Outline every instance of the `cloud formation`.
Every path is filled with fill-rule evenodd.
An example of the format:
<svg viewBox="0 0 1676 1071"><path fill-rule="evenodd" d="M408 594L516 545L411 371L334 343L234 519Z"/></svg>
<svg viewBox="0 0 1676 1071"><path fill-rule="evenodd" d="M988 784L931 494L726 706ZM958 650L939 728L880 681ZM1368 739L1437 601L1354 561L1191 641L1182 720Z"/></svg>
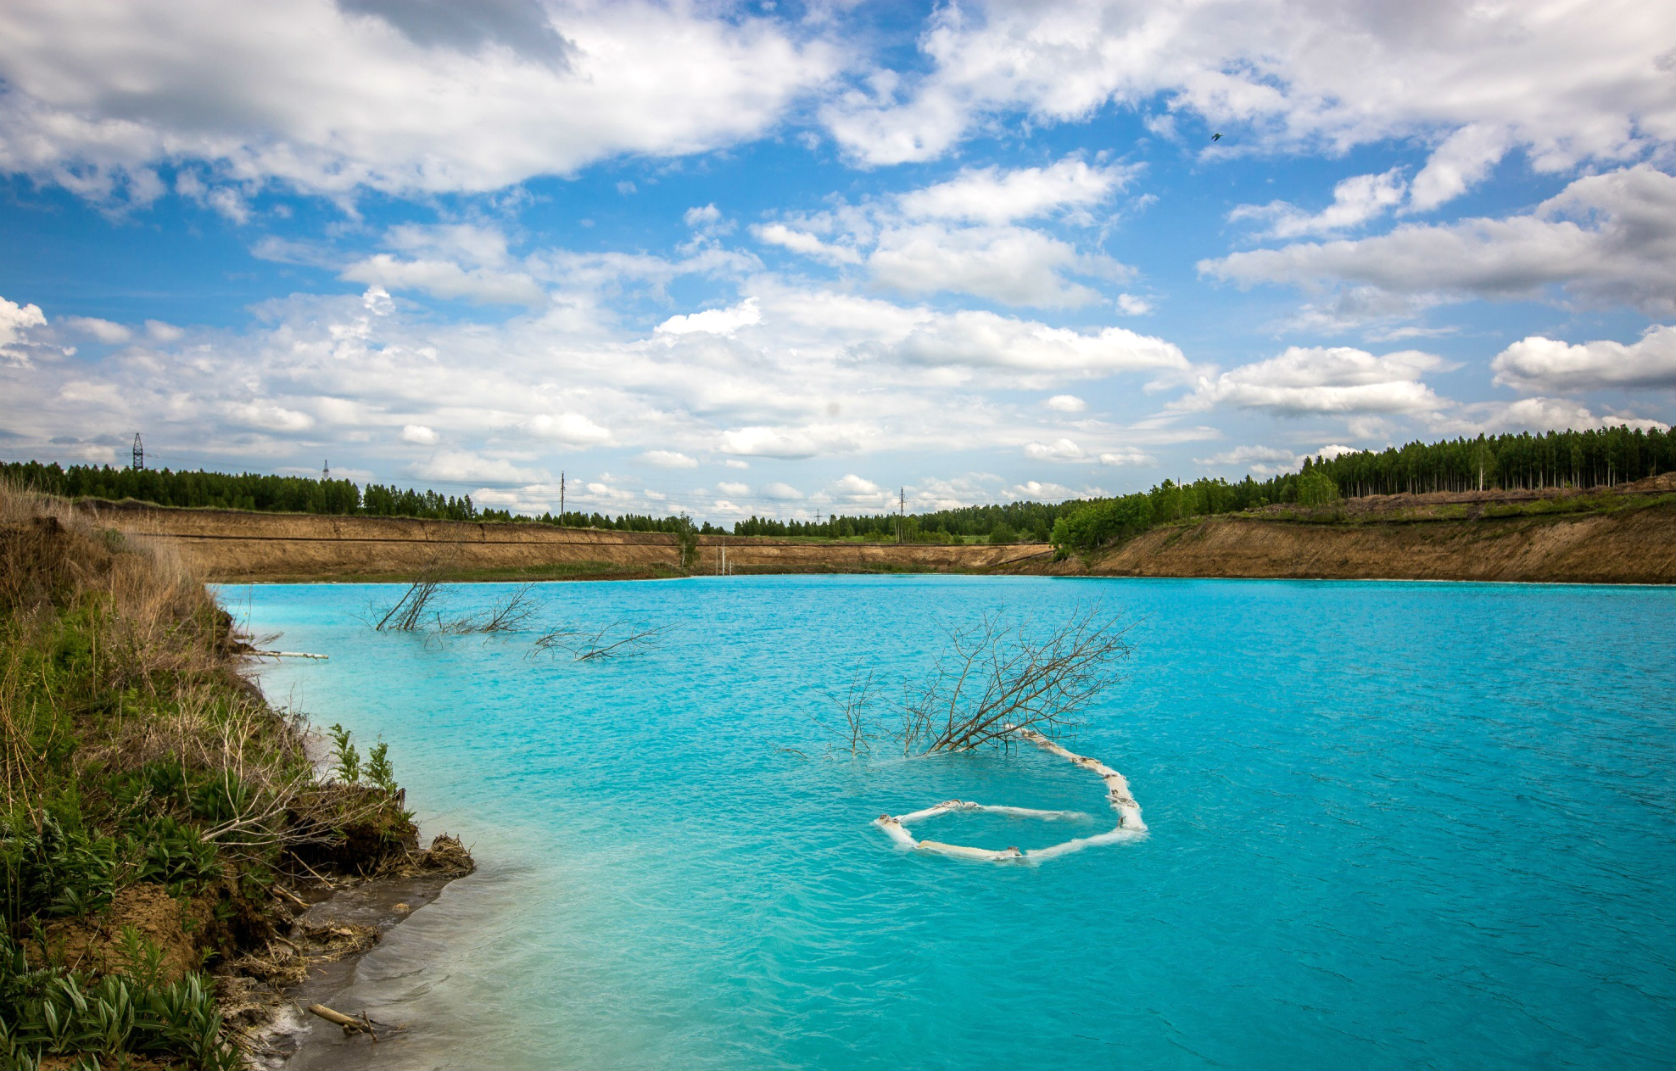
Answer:
<svg viewBox="0 0 1676 1071"><path fill-rule="evenodd" d="M1527 215L1431 226L1407 224L1384 235L1357 240L1296 244L1277 249L1240 252L1198 263L1202 274L1242 284L1276 283L1318 288L1356 284L1395 294L1514 299L1540 297L1551 286L1598 305L1629 305L1653 315L1676 313L1676 290L1668 282L1676 273L1676 177L1644 164L1578 179Z"/></svg>
<svg viewBox="0 0 1676 1071"><path fill-rule="evenodd" d="M1348 347L1291 347L1276 357L1230 370L1213 378L1203 376L1184 404L1196 408L1223 405L1268 410L1282 415L1416 412L1437 409L1443 402L1419 377L1444 365L1440 357L1418 351L1403 351L1382 355Z"/></svg>
<svg viewBox="0 0 1676 1071"><path fill-rule="evenodd" d="M1513 344L1497 354L1490 364L1496 383L1531 393L1570 393L1584 390L1631 387L1676 388L1676 326L1662 325L1649 328L1637 342L1626 345L1608 339L1574 344L1533 335Z"/></svg>
<svg viewBox="0 0 1676 1071"><path fill-rule="evenodd" d="M1083 120L1108 104L1142 107L1161 94L1171 115L1194 114L1216 129L1246 130L1270 144L1336 152L1390 138L1441 139L1415 203L1430 208L1468 188L1510 147L1521 146L1539 168L1558 171L1585 161L1629 161L1676 137L1676 108L1662 56L1676 37L1676 16L1662 6L1620 1L1610 5L1411 6L1399 12L1379 5L1333 8L1332 17L1308 19L1309 33L1299 32L1300 12L1279 0L1244 0L1238 3L1132 5L1111 0L1071 0L1053 5L982 3L939 8L919 41L930 70L914 79L876 78L827 103L821 114L834 138L859 161L874 166L936 159L988 124L1019 114L1040 125Z"/></svg>
<svg viewBox="0 0 1676 1071"><path fill-rule="evenodd" d="M567 175L590 163L624 154L679 156L733 144L768 130L794 101L836 73L837 50L820 40L798 40L787 23L740 14L717 18L688 7L644 2L560 5L416 5L363 0L341 7L326 3L266 4L236 12L205 0L92 0L77 4L20 0L0 7L0 167L54 181L86 197L144 199L156 183L155 166L181 157L209 162L217 184L281 182L308 191L340 195L361 187L399 194L490 191L540 175ZM168 47L134 47L151 40Z"/></svg>

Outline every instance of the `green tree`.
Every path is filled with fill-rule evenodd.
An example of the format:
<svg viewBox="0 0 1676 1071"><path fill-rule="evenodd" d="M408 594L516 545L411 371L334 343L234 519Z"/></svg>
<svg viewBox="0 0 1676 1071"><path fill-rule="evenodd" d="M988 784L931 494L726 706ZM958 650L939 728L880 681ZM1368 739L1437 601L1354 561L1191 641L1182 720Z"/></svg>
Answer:
<svg viewBox="0 0 1676 1071"><path fill-rule="evenodd" d="M1321 466L1316 466L1299 477L1297 488L1297 500L1301 505L1313 507L1333 505L1341 499L1337 485Z"/></svg>

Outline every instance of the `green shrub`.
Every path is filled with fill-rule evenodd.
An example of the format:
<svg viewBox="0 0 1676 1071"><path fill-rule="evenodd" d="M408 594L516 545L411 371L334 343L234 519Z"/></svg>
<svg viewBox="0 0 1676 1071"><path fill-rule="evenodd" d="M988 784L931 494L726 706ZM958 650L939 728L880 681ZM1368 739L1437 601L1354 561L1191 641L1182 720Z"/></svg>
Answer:
<svg viewBox="0 0 1676 1071"><path fill-rule="evenodd" d="M350 739L351 733L340 724L334 723L329 731L334 743L335 772L340 781L349 784L359 783L361 775L360 757L357 749Z"/></svg>
<svg viewBox="0 0 1676 1071"><path fill-rule="evenodd" d="M78 1056L75 1066L127 1066L136 1056L218 1071L243 1066L237 1052L220 1040L222 1021L212 993L202 974L193 973L178 981L165 983L157 977L162 954L129 931L124 934L130 961L128 969L91 981L81 973L54 966L31 968L25 949L0 932L0 1067L35 1068L48 1056Z"/></svg>
<svg viewBox="0 0 1676 1071"><path fill-rule="evenodd" d="M115 889L117 846L114 840L74 828L66 830L50 812L42 817L39 829L10 817L0 819L0 887L8 910L7 924L32 916L66 917L98 910L109 903Z"/></svg>

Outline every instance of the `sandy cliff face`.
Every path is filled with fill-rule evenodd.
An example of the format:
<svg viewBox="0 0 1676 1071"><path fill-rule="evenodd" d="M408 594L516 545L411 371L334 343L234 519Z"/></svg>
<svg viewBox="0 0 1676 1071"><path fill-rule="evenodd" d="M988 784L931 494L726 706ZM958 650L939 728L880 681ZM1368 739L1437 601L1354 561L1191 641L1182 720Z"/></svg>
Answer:
<svg viewBox="0 0 1676 1071"><path fill-rule="evenodd" d="M1464 519L1397 519L1352 513L1352 523L1319 523L1227 516L1153 530L1086 563L1074 558L1054 564L1046 544L955 546L786 542L763 539L702 537L696 573L716 573L723 556L734 573L883 571L1044 573L1054 575L1469 580L1676 584L1676 506L1666 504L1624 512ZM94 505L99 525L169 540L198 574L217 582L404 577L435 567L463 576L502 570L530 575L665 576L678 568L674 538L658 534L516 525Z"/></svg>
<svg viewBox="0 0 1676 1071"><path fill-rule="evenodd" d="M1071 575L1465 580L1609 583L1676 583L1676 508L1657 507L1623 513L1350 524L1314 524L1229 517L1212 518L1187 526L1156 529L1094 559L1087 567L1073 559L1053 568Z"/></svg>
<svg viewBox="0 0 1676 1071"><path fill-rule="evenodd" d="M567 567L588 567L587 576L646 576L677 570L679 556L673 536L658 534L500 524L104 506L95 508L101 525L169 540L200 575L217 582L409 576L433 567L464 574L494 570L562 571ZM696 573L717 573L725 550L727 564L734 572L973 571L995 568L1020 559L1046 560L1050 549L1044 544L965 546L868 544L817 544L736 538L700 537Z"/></svg>

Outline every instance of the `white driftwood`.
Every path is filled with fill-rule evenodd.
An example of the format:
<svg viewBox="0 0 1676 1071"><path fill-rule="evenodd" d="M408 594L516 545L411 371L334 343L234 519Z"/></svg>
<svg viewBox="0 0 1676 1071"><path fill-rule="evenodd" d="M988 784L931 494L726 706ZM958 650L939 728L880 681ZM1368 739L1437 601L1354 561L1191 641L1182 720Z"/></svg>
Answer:
<svg viewBox="0 0 1676 1071"><path fill-rule="evenodd" d="M345 1034L364 1033L377 1042L377 1037L372 1024L364 1012L357 1018L349 1016L321 1004L316 1003L308 1006L307 1011L341 1027Z"/></svg>
<svg viewBox="0 0 1676 1071"><path fill-rule="evenodd" d="M262 657L287 658L301 658L319 660L328 660L329 656L322 654L272 650L254 650L252 654Z"/></svg>
<svg viewBox="0 0 1676 1071"><path fill-rule="evenodd" d="M1118 817L1118 826L1107 833L1064 841L1044 848L1021 851L1015 847L997 850L915 839L906 824L957 811L976 811L1052 820L1077 820L1089 817L1081 812L1042 810L951 799L902 816L882 815L874 822L901 848L962 859L990 862L1038 862L1091 847L1133 839L1147 832L1139 808L1124 776L1097 759L1076 754L1034 730L1015 726L1008 732L1098 775L1106 786L1108 802Z"/></svg>

